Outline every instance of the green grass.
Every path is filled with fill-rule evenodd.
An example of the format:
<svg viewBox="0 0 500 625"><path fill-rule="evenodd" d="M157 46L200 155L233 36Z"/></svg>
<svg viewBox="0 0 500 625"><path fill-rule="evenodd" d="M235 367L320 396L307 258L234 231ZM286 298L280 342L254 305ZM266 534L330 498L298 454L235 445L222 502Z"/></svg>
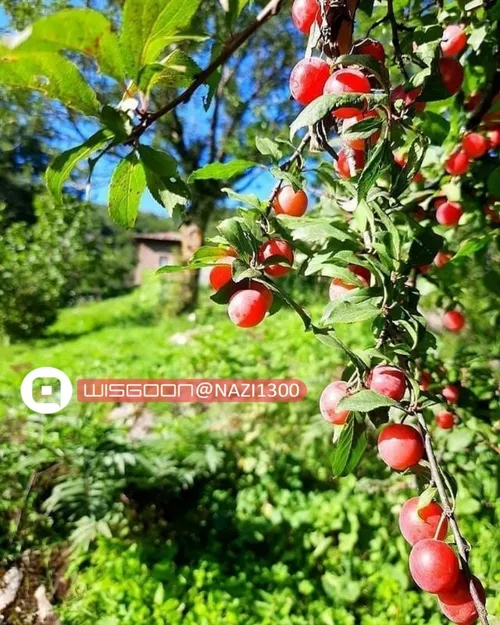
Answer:
<svg viewBox="0 0 500 625"><path fill-rule="evenodd" d="M35 464L48 453L51 465L57 457L61 472L42 484L30 499L22 531L16 535L20 554L28 547L65 546L74 527L96 529L86 517L105 518L114 537L98 536L86 555L70 557L73 590L58 607L64 625L220 625L387 625L444 625L432 598L413 587L407 572L408 549L397 528L397 512L404 499L415 495L414 479L387 471L371 449L355 475L333 481L331 470L331 429L318 414L318 396L327 383L339 376L346 363L341 351L324 346L310 333L304 333L301 320L291 310L283 310L254 329L244 331L230 324L224 307L213 304L204 291L195 317L173 317L161 313L158 282L153 282L127 296L65 310L43 339L3 347L0 351L1 401L9 442L0 452L4 464L6 496L0 504L5 522L14 517ZM115 470L111 450L118 454L115 439L126 433L106 418L113 404L80 405L74 400L62 413L41 421L29 420L19 397L20 382L29 369L50 365L64 370L73 381L82 377L181 378L199 377L298 378L306 383L309 395L303 402L286 404L150 405L155 415L153 431L143 442L126 444L127 453L139 453L166 473L142 474L134 464ZM452 434L438 436L440 456L460 483L458 506L463 531L474 546L472 560L475 571L489 583L491 611L500 608L495 592L500 583L495 532L498 489L493 451L472 436L461 442L461 426ZM372 342L368 324L339 327L340 337L352 348L367 348ZM63 481L69 489L60 495L60 507L48 518L44 504ZM327 298L308 308L318 320ZM79 478L84 477L85 489L75 492ZM53 572L48 570L46 584L51 584Z"/></svg>
<svg viewBox="0 0 500 625"><path fill-rule="evenodd" d="M57 322L48 330L46 338L0 348L0 390L4 405L15 406L19 404L18 388L27 372L42 365L62 369L74 381L81 377L134 378L242 377L293 377L302 379L311 388L317 390L332 377L334 372L342 363L343 355L323 345L310 333L304 334L301 320L291 310L283 310L254 329L244 331L232 325L227 316L225 308L208 301L208 291L201 294L202 305L194 316L172 317L162 313L157 304L159 295L157 286L154 282L128 295L103 302L86 304L62 311ZM361 347L369 336L347 325L342 333L343 338ZM317 318L321 311L321 304L311 307Z"/></svg>

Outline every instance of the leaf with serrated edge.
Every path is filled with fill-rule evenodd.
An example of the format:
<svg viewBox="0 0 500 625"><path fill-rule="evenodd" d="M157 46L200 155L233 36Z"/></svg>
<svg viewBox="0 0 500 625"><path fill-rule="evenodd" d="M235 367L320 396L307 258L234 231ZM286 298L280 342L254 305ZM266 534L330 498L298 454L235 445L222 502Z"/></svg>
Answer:
<svg viewBox="0 0 500 625"><path fill-rule="evenodd" d="M342 131L342 136L351 140L367 139L379 130L383 124L382 118L378 117L369 117L353 125Z"/></svg>
<svg viewBox="0 0 500 625"><path fill-rule="evenodd" d="M97 116L100 108L95 91L88 84L75 65L56 52L23 52L19 50L10 50L3 54L0 60L0 84L15 88L39 91L49 98L58 100L66 106L89 116Z"/></svg>
<svg viewBox="0 0 500 625"><path fill-rule="evenodd" d="M146 179L148 188L155 200L167 210L169 215L173 215L176 209L185 207L189 200L190 194L187 185L183 182L178 173L178 165L175 159L167 153L156 150L148 146L139 146L139 153L145 169Z"/></svg>
<svg viewBox="0 0 500 625"><path fill-rule="evenodd" d="M226 163L212 163L202 168L195 171L189 176L188 181L190 184L196 180L206 180L208 179L223 180L229 179L244 172L250 168L260 166L259 164L252 161L244 160L236 160Z"/></svg>
<svg viewBox="0 0 500 625"><path fill-rule="evenodd" d="M126 158L122 159L114 171L112 177L109 192L109 213L111 218L119 225L126 228L134 227L137 216L141 197L146 187L146 178L143 165L139 160L135 153L130 153Z"/></svg>
<svg viewBox="0 0 500 625"><path fill-rule="evenodd" d="M60 51L64 50L80 52L94 58L97 62L102 72L120 81L124 80L126 75L118 39L112 31L112 26L109 20L100 12L87 8L74 8L62 10L50 15L43 17L32 25L32 31L30 37L18 47L20 51L33 52Z"/></svg>
<svg viewBox="0 0 500 625"><path fill-rule="evenodd" d="M78 162L86 158L90 157L92 153L104 147L111 139L113 134L106 130L100 130L92 136L83 144L59 154L48 167L45 174L45 178L47 187L54 200L60 204L63 202L62 193L63 186Z"/></svg>
<svg viewBox="0 0 500 625"><path fill-rule="evenodd" d="M317 98L302 111L292 124L290 128L290 139L292 139L300 128L313 125L325 117L330 112L334 109L344 106L353 106L362 108L366 107L373 108L379 105L387 104L388 99L385 94L358 94L336 95L327 94Z"/></svg>
<svg viewBox="0 0 500 625"><path fill-rule="evenodd" d="M347 464L352 447L354 431L354 421L351 417L344 426L335 448L332 464L332 468L334 476L338 476L342 474Z"/></svg>
<svg viewBox="0 0 500 625"><path fill-rule="evenodd" d="M158 56L167 45L182 38L179 32L187 27L198 10L201 0L164 0L160 2L156 0L126 0L123 13L123 25L121 39L122 48L127 55L127 62L131 72L134 76L142 67L157 60ZM184 36L189 39L189 35Z"/></svg>
<svg viewBox="0 0 500 625"><path fill-rule="evenodd" d="M354 430L353 442L347 463L341 475L348 475L354 471L362 458L367 446L368 439L365 424L355 423Z"/></svg>
<svg viewBox="0 0 500 625"><path fill-rule="evenodd" d="M283 154L282 150L276 142L268 138L264 137L256 137L255 142L257 150L263 155L267 155L272 156L273 160L278 161L282 158Z"/></svg>
<svg viewBox="0 0 500 625"><path fill-rule="evenodd" d="M366 199L369 191L371 188L388 168L391 165L389 160L392 156L389 144L386 140L377 145L370 155L369 159L360 176L358 184L358 203Z"/></svg>
<svg viewBox="0 0 500 625"><path fill-rule="evenodd" d="M345 323L356 323L373 319L381 314L380 308L373 304L379 301L379 298L370 298L365 301L355 301L356 295L347 295L347 296L328 305L321 320L322 325ZM359 293L361 298L366 297L362 295L360 289ZM355 294L355 291L350 292Z"/></svg>
<svg viewBox="0 0 500 625"><path fill-rule="evenodd" d="M139 90L148 95L153 87L160 83L164 87L169 87L184 88L189 86L197 74L201 72L199 65L190 57L180 50L175 50L160 62L149 64L140 69L138 80L138 86Z"/></svg>
<svg viewBox="0 0 500 625"><path fill-rule="evenodd" d="M339 409L365 413L380 408L385 407L400 406L397 402L390 398L379 394L370 390L361 390L358 393L342 398L338 405Z"/></svg>

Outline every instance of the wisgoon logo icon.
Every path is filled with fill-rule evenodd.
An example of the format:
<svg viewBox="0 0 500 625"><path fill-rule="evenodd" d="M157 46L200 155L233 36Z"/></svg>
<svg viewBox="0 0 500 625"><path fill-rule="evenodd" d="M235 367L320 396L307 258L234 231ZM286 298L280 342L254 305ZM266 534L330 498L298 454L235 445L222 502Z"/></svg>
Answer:
<svg viewBox="0 0 500 625"><path fill-rule="evenodd" d="M68 405L71 399L73 392L72 384L68 376L62 371L53 367L40 367L27 374L23 380L20 390L22 399L26 406L34 412L42 414L53 414L60 411ZM54 383L41 385L40 396L53 399L57 397L58 401L39 401L35 400L34 395L35 382L40 379L53 379Z"/></svg>

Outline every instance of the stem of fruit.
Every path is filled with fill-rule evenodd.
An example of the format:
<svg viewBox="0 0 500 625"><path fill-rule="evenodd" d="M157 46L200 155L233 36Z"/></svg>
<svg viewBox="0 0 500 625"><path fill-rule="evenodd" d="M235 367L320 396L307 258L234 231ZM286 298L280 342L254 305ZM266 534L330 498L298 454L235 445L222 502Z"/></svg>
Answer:
<svg viewBox="0 0 500 625"><path fill-rule="evenodd" d="M468 562L468 548L466 542L461 533L452 507L449 500L442 474L436 457L427 425L423 416L419 413L418 418L419 425L422 431L427 458L429 462L432 480L438 491L445 515L448 519L455 539L456 544L461 560L462 568L469 581L469 589L481 623L483 625L489 625L486 609L479 596L476 589Z"/></svg>
<svg viewBox="0 0 500 625"><path fill-rule="evenodd" d="M280 166L280 170L285 172L289 170L293 164L301 158L304 151L311 141L311 134L309 131L303 138L293 154ZM266 210L266 216L270 214L275 200L283 184L283 179L280 179L272 191Z"/></svg>

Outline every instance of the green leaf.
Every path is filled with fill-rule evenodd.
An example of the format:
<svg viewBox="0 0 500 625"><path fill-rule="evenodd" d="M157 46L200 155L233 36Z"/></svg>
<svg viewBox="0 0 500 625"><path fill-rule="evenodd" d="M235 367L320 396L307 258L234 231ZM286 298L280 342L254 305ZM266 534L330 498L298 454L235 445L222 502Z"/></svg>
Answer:
<svg viewBox="0 0 500 625"><path fill-rule="evenodd" d="M400 260L401 246L400 237L398 229L395 225L393 221L385 212L381 207L374 203L373 204L374 211L384 225L390 236L391 245L392 251L392 257L397 260Z"/></svg>
<svg viewBox="0 0 500 625"><path fill-rule="evenodd" d="M240 252L245 254L252 255L258 247L258 243L253 235L249 230L244 228L242 221L237 218L232 218L222 221L216 228L229 244Z"/></svg>
<svg viewBox="0 0 500 625"><path fill-rule="evenodd" d="M66 151L58 155L49 166L45 173L45 178L47 187L50 193L56 202L60 204L63 202L62 193L63 186L74 168L79 161L89 157L96 151L105 147L106 145L113 137L112 133L106 130L100 130L92 136L83 144Z"/></svg>
<svg viewBox="0 0 500 625"><path fill-rule="evenodd" d="M437 489L433 487L428 487L420 494L418 503L417 508L417 513L418 513L425 508L431 503L432 503L437 493Z"/></svg>
<svg viewBox="0 0 500 625"><path fill-rule="evenodd" d="M165 596L164 587L162 583L160 582L157 587L154 594L153 599L153 604L156 605L160 605L164 603Z"/></svg>
<svg viewBox="0 0 500 625"><path fill-rule="evenodd" d="M363 456L367 446L368 440L365 423L355 423L354 430L353 442L347 463L341 475L347 475L353 473Z"/></svg>
<svg viewBox="0 0 500 625"><path fill-rule="evenodd" d="M354 421L351 417L343 427L342 431L335 448L332 463L332 468L334 476L340 476L345 469L350 455L353 442L354 428Z"/></svg>
<svg viewBox="0 0 500 625"><path fill-rule="evenodd" d="M100 108L96 94L73 64L55 52L23 52L19 50L10 50L3 53L0 59L0 83L10 87L39 91L49 98L58 100L68 107L87 115L93 116L98 114Z"/></svg>
<svg viewBox="0 0 500 625"><path fill-rule="evenodd" d="M379 178L388 168L392 159L392 154L389 141L382 141L377 144L375 148L370 153L369 160L360 175L358 186L358 203L366 199L370 190Z"/></svg>
<svg viewBox="0 0 500 625"><path fill-rule="evenodd" d="M465 11L473 11L479 8L484 6L484 4L482 0L470 0L470 1L466 3L464 7Z"/></svg>
<svg viewBox="0 0 500 625"><path fill-rule="evenodd" d="M260 166L259 164L252 161L244 160L236 160L226 163L212 163L191 173L188 179L188 183L192 183L196 180L206 180L208 179L223 180L229 179L244 172L248 169L253 167Z"/></svg>
<svg viewBox="0 0 500 625"><path fill-rule="evenodd" d="M167 273L168 274L172 273L176 273L188 270L194 270L199 269L206 266L200 263L192 263L194 264L178 265L165 265L161 267L155 271L155 275Z"/></svg>
<svg viewBox="0 0 500 625"><path fill-rule="evenodd" d="M427 110L422 126L422 131L424 135L428 137L433 145L441 146L449 135L450 131L450 123L444 116Z"/></svg>
<svg viewBox="0 0 500 625"><path fill-rule="evenodd" d="M371 17L373 13L374 4L374 0L361 0L359 4L359 9L369 17Z"/></svg>
<svg viewBox="0 0 500 625"><path fill-rule="evenodd" d="M143 164L148 188L155 200L167 210L170 216L175 215L175 212L185 207L189 201L190 197L190 193L187 186L181 178L178 172L178 165L174 158L168 154L154 149L148 146L139 146L139 153Z"/></svg>
<svg viewBox="0 0 500 625"><path fill-rule="evenodd" d="M333 239L341 241L348 241L352 240L352 236L348 233L332 225L328 219L305 217L300 218L287 216L280 216L279 221L292 231L292 239L311 243L328 239Z"/></svg>
<svg viewBox="0 0 500 625"><path fill-rule="evenodd" d="M290 139L292 139L300 128L313 125L322 119L334 109L343 106L352 106L362 108L367 107L372 108L383 104L387 104L389 98L384 94L358 94L336 95L326 94L316 99L305 108L299 115L292 124L290 128Z"/></svg>
<svg viewBox="0 0 500 625"><path fill-rule="evenodd" d="M279 166L273 166L269 171L270 174L279 180L283 180L294 188L294 190L302 189L304 185L304 181L301 174L293 174L287 171L282 170Z"/></svg>
<svg viewBox="0 0 500 625"><path fill-rule="evenodd" d="M496 198L500 200L500 166L493 170L488 177L487 184L488 192Z"/></svg>
<svg viewBox="0 0 500 625"><path fill-rule="evenodd" d="M483 235L483 236L468 240L463 243L457 252L453 257L452 261L462 257L469 256L485 248L489 244L491 239L488 235Z"/></svg>
<svg viewBox="0 0 500 625"><path fill-rule="evenodd" d="M282 150L276 142L268 138L264 137L256 137L255 142L257 150L263 155L267 155L271 156L274 161L278 161L282 158L283 154Z"/></svg>
<svg viewBox="0 0 500 625"><path fill-rule="evenodd" d="M60 10L35 22L32 27L32 32L29 38L17 48L24 52L55 52L64 50L79 52L92 57L96 60L102 72L120 81L124 80L126 76L118 39L112 31L112 26L109 20L100 12L87 8Z"/></svg>
<svg viewBox="0 0 500 625"><path fill-rule="evenodd" d="M343 55L335 59L334 65L352 66L356 65L370 71L378 80L385 89L388 89L390 85L389 74L387 68L376 60L373 56L369 55L347 54L349 55Z"/></svg>
<svg viewBox="0 0 500 625"><path fill-rule="evenodd" d="M100 115L100 120L102 124L112 132L119 141L125 140L132 132L132 123L128 115L123 111L118 110L112 106L106 105L102 109Z"/></svg>
<svg viewBox="0 0 500 625"><path fill-rule="evenodd" d="M207 80L208 89L206 94L203 99L203 103L205 111L208 111L215 96L222 78L222 67L219 67ZM217 57L221 54L223 47L222 42L216 41L212 46L210 60L210 64L214 62Z"/></svg>
<svg viewBox="0 0 500 625"><path fill-rule="evenodd" d="M457 428L450 432L449 431L449 436L446 436L446 442L448 450L453 453L461 452L462 451L471 445L474 441L475 436L474 432L466 428Z"/></svg>
<svg viewBox="0 0 500 625"><path fill-rule="evenodd" d="M189 262L204 262L208 265L212 265L216 263L218 259L228 254L227 253L227 248L219 246L207 245L201 247L194 253Z"/></svg>
<svg viewBox="0 0 500 625"><path fill-rule="evenodd" d="M114 171L112 177L109 192L109 213L114 222L123 227L130 228L134 226L137 216L141 198L146 186L146 175L142 164L135 153L131 153L126 158L122 159Z"/></svg>
<svg viewBox="0 0 500 625"><path fill-rule="evenodd" d="M367 139L380 129L383 124L382 118L378 116L379 117L369 117L351 126L342 132L343 137L353 140Z"/></svg>
<svg viewBox="0 0 500 625"><path fill-rule="evenodd" d="M305 272L306 277L315 273L319 273L323 276L331 278L339 278L345 283L354 285L361 288L363 285L357 276L347 268L336 265L333 260L332 261L319 264L310 264Z"/></svg>
<svg viewBox="0 0 500 625"><path fill-rule="evenodd" d="M379 394L370 390L362 390L353 395L344 397L338 404L339 409L365 413L370 412L379 408L397 406L397 402L390 398Z"/></svg>
<svg viewBox="0 0 500 625"><path fill-rule="evenodd" d="M411 266L418 267L424 265L428 265L432 263L437 253L443 248L444 240L441 236L434 232L431 226L428 226L419 230L410 247L408 261Z"/></svg>
<svg viewBox="0 0 500 625"><path fill-rule="evenodd" d="M139 72L141 68L156 61L163 50L170 44L183 38L181 31L187 27L198 10L201 0L150 0L126 0L123 12L123 25L121 37L121 44L126 56L129 72L134 76ZM184 38L189 39L191 35L185 35Z"/></svg>
<svg viewBox="0 0 500 625"><path fill-rule="evenodd" d="M407 161L405 165L402 169L395 165L398 171L392 189L392 195L396 198L404 192L413 180L416 173L420 171L429 143L428 138L417 136L411 145L407 157Z"/></svg>
<svg viewBox="0 0 500 625"><path fill-rule="evenodd" d="M360 371L367 371L368 369L363 360L352 351L330 330L326 333L313 326L313 331L320 342L330 347L340 348L355 365Z"/></svg>
<svg viewBox="0 0 500 625"><path fill-rule="evenodd" d="M252 0L219 0L220 3L223 9L227 14L227 22L230 27L239 16L248 3Z"/></svg>
<svg viewBox="0 0 500 625"><path fill-rule="evenodd" d="M372 319L382 314L378 305L379 298L370 297L357 292L352 291L353 294L332 302L326 307L321 321L322 325L327 325L333 323L355 323Z"/></svg>
<svg viewBox="0 0 500 625"><path fill-rule="evenodd" d="M190 57L180 50L175 50L160 62L149 64L141 68L138 77L138 87L140 91L148 95L155 85L160 84L165 87L185 88L189 86L197 75L202 71L198 64Z"/></svg>

